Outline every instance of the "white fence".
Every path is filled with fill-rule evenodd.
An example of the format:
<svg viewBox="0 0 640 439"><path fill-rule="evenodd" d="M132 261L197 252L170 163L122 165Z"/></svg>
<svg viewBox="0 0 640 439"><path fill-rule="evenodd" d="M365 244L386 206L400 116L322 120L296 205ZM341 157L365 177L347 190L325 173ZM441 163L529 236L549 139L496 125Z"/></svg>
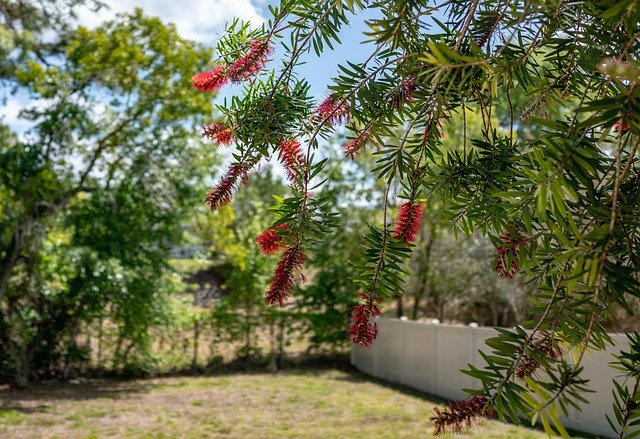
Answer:
<svg viewBox="0 0 640 439"><path fill-rule="evenodd" d="M354 346L351 352L351 363L360 370L378 378L410 387L435 395L450 399L461 399L467 396L461 389L466 388L480 388L480 382L459 371L471 364L482 368L485 364L477 350L490 352L490 348L484 344L485 340L496 335L494 328L435 325L394 319L378 318L379 335L373 346L366 348ZM626 336L619 334L611 334L616 345L605 351L587 353L582 377L590 380L588 387L595 392L583 395L590 402L579 411L574 411L562 422L567 427L604 436L614 435L605 417L605 413L612 414L611 379L620 374L607 366L615 358L611 355L629 347Z"/></svg>

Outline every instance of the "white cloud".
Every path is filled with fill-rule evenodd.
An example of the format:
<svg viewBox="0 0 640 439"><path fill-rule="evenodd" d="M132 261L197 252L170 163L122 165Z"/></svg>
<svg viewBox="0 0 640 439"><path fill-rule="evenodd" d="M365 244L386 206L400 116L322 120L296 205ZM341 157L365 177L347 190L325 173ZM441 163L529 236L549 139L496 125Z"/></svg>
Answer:
<svg viewBox="0 0 640 439"><path fill-rule="evenodd" d="M16 93L18 94L7 97L0 108L0 121L10 127L13 132L17 134L19 139L24 140L26 132L34 126L33 122L19 118L20 112L32 103L27 95L23 93Z"/></svg>
<svg viewBox="0 0 640 439"><path fill-rule="evenodd" d="M251 0L113 0L105 2L109 8L94 12L82 9L78 15L80 24L90 27L94 27L111 18L118 12L131 12L136 7L142 8L147 15L160 17L164 22L170 22L175 24L181 36L205 43L211 43L218 39L224 24L236 17L249 21L255 26L261 25L265 20Z"/></svg>

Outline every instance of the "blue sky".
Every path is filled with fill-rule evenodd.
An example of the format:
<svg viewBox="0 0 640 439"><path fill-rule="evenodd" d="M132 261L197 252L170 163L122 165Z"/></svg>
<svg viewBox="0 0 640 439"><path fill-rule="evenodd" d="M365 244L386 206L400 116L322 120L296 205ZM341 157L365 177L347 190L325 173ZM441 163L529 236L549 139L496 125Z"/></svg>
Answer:
<svg viewBox="0 0 640 439"><path fill-rule="evenodd" d="M96 27L102 22L111 18L118 12L129 12L139 6L149 15L156 16L167 22L174 23L182 36L211 46L223 35L225 23L236 17L250 21L258 27L269 18L268 5L275 1L254 0L107 0L108 9L103 9L96 13L88 10L79 10L78 23L90 27ZM365 16L359 15L352 20L352 27L344 29L340 36L343 43L334 50L325 52L320 59L311 53L307 58L307 64L299 68L298 73L310 83L312 95L319 99L324 96L332 76L336 74L338 64L344 63L348 59L358 61L365 57L367 50L363 50L360 44L366 37L361 33L365 30L364 22ZM18 118L19 111L31 103L27 95L20 92L13 96L2 96L7 99L0 113L5 122L19 133L23 133L30 125ZM220 94L217 100L221 102L223 98L240 92L240 86L227 86Z"/></svg>

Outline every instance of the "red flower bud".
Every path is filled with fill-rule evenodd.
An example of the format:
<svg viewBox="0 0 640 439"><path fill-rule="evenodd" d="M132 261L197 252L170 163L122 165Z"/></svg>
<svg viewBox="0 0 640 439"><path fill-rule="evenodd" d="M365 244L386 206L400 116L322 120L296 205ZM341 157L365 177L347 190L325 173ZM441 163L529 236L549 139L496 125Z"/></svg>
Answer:
<svg viewBox="0 0 640 439"><path fill-rule="evenodd" d="M377 323L373 321L373 318L381 314L376 296L363 292L359 296L365 303L355 306L352 313L351 323L349 331L350 337L353 343L363 346L369 346L376 340L378 333L378 328Z"/></svg>
<svg viewBox="0 0 640 439"><path fill-rule="evenodd" d="M300 175L301 171L300 167L305 161L304 156L300 149L300 144L297 140L294 139L290 140L283 140L279 146L279 157L287 172L290 181L295 184L297 175Z"/></svg>
<svg viewBox="0 0 640 439"><path fill-rule="evenodd" d="M266 230L259 235L254 239L260 248L264 255L270 255L279 252L285 248L283 237L275 231L288 228L288 224L281 224L281 225L270 228Z"/></svg>
<svg viewBox="0 0 640 439"><path fill-rule="evenodd" d="M269 46L267 41L257 39L252 41L246 54L235 61L227 70L229 78L234 82L240 82L253 76L262 70L267 61L267 58L273 49L271 46Z"/></svg>
<svg viewBox="0 0 640 439"><path fill-rule="evenodd" d="M349 121L349 107L347 103L343 101L343 99L331 95L321 102L319 106L315 109L314 114L324 122L328 122L331 124L337 124Z"/></svg>
<svg viewBox="0 0 640 439"><path fill-rule="evenodd" d="M344 151L345 155L354 159L357 153L366 145L369 140L371 136L371 130L368 128L362 132L355 138L347 142L344 146Z"/></svg>
<svg viewBox="0 0 640 439"><path fill-rule="evenodd" d="M424 205L421 203L409 201L402 204L399 208L394 231L391 235L401 241L408 243L413 242L416 240L419 233L421 222L424 211Z"/></svg>
<svg viewBox="0 0 640 439"><path fill-rule="evenodd" d="M211 123L203 127L202 137L206 137L214 140L220 145L227 145L233 142L233 128L229 127L219 123Z"/></svg>
<svg viewBox="0 0 640 439"><path fill-rule="evenodd" d="M202 91L213 91L225 85L228 81L223 65L218 65L209 71L196 74L191 79L193 87Z"/></svg>
<svg viewBox="0 0 640 439"><path fill-rule="evenodd" d="M277 264L267 295L267 302L272 305L277 303L281 306L284 305L294 287L294 275L302 269L306 256L302 249L297 245L287 248Z"/></svg>
<svg viewBox="0 0 640 439"><path fill-rule="evenodd" d="M206 204L208 204L211 210L215 210L221 206L229 203L233 198L236 188L238 180L244 178L247 173L247 169L243 166L238 164L233 164L221 178L216 186L210 191L205 200Z"/></svg>
<svg viewBox="0 0 640 439"><path fill-rule="evenodd" d="M435 435L443 433L450 427L454 432L458 433L462 431L463 426L471 427L474 421L479 417L491 417L495 415L495 412L488 402L487 398L483 396L474 396L465 400L451 403L443 410L436 408L434 409L435 415L431 418L434 422L435 428Z"/></svg>

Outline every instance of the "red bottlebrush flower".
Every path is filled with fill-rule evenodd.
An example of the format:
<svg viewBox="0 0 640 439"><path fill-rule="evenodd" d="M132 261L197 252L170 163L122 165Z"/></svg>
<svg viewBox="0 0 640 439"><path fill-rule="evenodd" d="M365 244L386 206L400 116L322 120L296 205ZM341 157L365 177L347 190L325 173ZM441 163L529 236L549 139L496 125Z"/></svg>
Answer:
<svg viewBox="0 0 640 439"><path fill-rule="evenodd" d="M403 93L406 101L408 101L412 100L413 96L413 94L417 88L417 86L414 79L412 78L411 78L404 81L401 87Z"/></svg>
<svg viewBox="0 0 640 439"><path fill-rule="evenodd" d="M209 71L196 74L191 79L193 87L199 90L208 92L216 90L223 86L229 81L224 68L221 64Z"/></svg>
<svg viewBox="0 0 640 439"><path fill-rule="evenodd" d="M419 231L424 210L424 205L421 203L409 201L402 204L399 208L394 231L391 235L399 240L407 243L414 242L417 238Z"/></svg>
<svg viewBox="0 0 640 439"><path fill-rule="evenodd" d="M287 172L289 179L292 183L296 183L296 177L300 172L299 168L304 162L304 156L300 150L300 144L297 140L293 139L291 140L283 140L279 146L279 158L283 164Z"/></svg>
<svg viewBox="0 0 640 439"><path fill-rule="evenodd" d="M378 327L376 322L372 321L373 317L380 315L380 310L375 302L371 302L355 306L352 313L351 323L349 331L351 341L356 344L366 347L372 345L378 334Z"/></svg>
<svg viewBox="0 0 640 439"><path fill-rule="evenodd" d="M251 77L259 72L263 68L267 61L267 58L273 49L266 41L256 39L252 41L246 54L235 61L227 70L228 77L234 82L240 82Z"/></svg>
<svg viewBox="0 0 640 439"><path fill-rule="evenodd" d="M343 99L331 95L321 102L319 106L315 109L314 114L322 120L322 122L328 121L331 124L337 124L349 121L349 107L347 103L343 101Z"/></svg>
<svg viewBox="0 0 640 439"><path fill-rule="evenodd" d="M563 355L562 352L556 345L556 340L547 333L543 333L538 339L532 341L530 346L532 350L534 350L540 355L545 356L553 360ZM522 356L521 360L516 369L516 376L521 379L527 376L531 376L540 366L539 361L528 354Z"/></svg>
<svg viewBox="0 0 640 439"><path fill-rule="evenodd" d="M205 200L206 204L208 204L211 210L214 210L228 203L232 200L237 184L238 178L244 178L248 170L243 166L238 164L233 164L221 178L217 185L210 191Z"/></svg>
<svg viewBox="0 0 640 439"><path fill-rule="evenodd" d="M277 303L281 306L284 305L294 287L294 277L295 273L300 271L305 260L306 256L298 244L290 247L282 254L281 258L277 264L267 295L267 302L272 305Z"/></svg>
<svg viewBox="0 0 640 439"><path fill-rule="evenodd" d="M501 236L502 245L496 247L495 268L496 272L502 277L511 279L517 274L520 268L519 261L519 245L527 241L520 235L513 236L509 230L506 230ZM509 259L511 263L509 266Z"/></svg>
<svg viewBox="0 0 640 439"><path fill-rule="evenodd" d="M233 142L233 128L224 125L219 123L211 123L203 127L202 137L206 137L214 140L220 145L227 145Z"/></svg>
<svg viewBox="0 0 640 439"><path fill-rule="evenodd" d="M281 225L270 228L266 230L256 237L254 240L260 248L263 254L270 255L279 252L287 247L283 244L284 240L282 236L275 231L288 228L288 224L281 224Z"/></svg>
<svg viewBox="0 0 640 439"><path fill-rule="evenodd" d="M344 146L344 151L345 155L354 159L356 155L366 144L371 137L371 132L370 128L368 128L362 132L355 138L347 142Z"/></svg>
<svg viewBox="0 0 640 439"><path fill-rule="evenodd" d="M464 426L471 427L474 421L479 417L491 417L495 415L495 411L488 403L488 399L483 396L474 396L468 399L451 403L443 410L436 408L434 410L435 414L431 419L434 423L436 436L446 431L450 428L457 433L461 432Z"/></svg>

